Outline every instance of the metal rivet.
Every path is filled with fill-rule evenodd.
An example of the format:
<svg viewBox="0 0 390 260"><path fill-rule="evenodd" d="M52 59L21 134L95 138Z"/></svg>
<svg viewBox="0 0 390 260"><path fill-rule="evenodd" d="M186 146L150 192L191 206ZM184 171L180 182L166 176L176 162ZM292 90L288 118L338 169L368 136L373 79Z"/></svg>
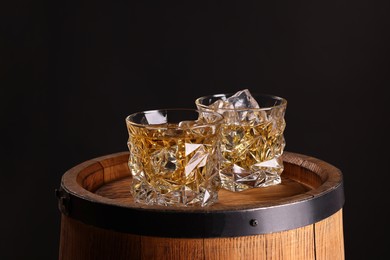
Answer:
<svg viewBox="0 0 390 260"><path fill-rule="evenodd" d="M250 221L250 225L253 226L253 227L258 225L258 220L256 219L251 219Z"/></svg>

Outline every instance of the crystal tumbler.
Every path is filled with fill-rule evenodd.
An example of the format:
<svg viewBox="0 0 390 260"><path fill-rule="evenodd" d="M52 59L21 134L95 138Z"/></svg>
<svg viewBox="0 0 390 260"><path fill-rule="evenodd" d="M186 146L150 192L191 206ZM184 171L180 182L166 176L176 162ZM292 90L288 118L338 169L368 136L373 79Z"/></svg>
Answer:
<svg viewBox="0 0 390 260"><path fill-rule="evenodd" d="M219 163L219 149L220 131L223 118L220 114L210 111L200 112L194 109L160 109L133 113L125 118L129 136L127 144L130 152L128 163L132 176L131 193L136 202L152 205L173 206L210 206L218 200L218 192L220 188Z"/></svg>
<svg viewBox="0 0 390 260"><path fill-rule="evenodd" d="M283 162L281 157L285 146L284 130L286 125L285 120L285 113L287 102L285 98L264 94L252 94L246 89L235 93L210 95L197 98L195 102L198 110L203 111L212 111L220 113L224 116L224 121L221 128L221 138L220 147L221 154L220 175L222 188L236 192L258 187L265 187L281 183L281 178L280 176L284 169Z"/></svg>

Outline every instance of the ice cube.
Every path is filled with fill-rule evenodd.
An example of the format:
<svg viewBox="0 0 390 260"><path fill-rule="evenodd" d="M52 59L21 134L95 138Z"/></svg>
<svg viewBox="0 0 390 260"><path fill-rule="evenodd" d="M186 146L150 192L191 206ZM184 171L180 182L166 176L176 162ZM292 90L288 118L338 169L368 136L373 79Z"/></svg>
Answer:
<svg viewBox="0 0 390 260"><path fill-rule="evenodd" d="M226 106L229 107L233 106L235 108L260 108L259 104L257 102L253 96L251 94L248 89L244 89L244 90L239 91L227 99L224 103L227 103Z"/></svg>
<svg viewBox="0 0 390 260"><path fill-rule="evenodd" d="M248 89L244 89L235 93L235 94L226 99L222 99L218 100L209 106L213 110L223 115L226 123L231 124L239 124L245 122L249 124L257 124L266 120L266 113L263 111L253 111L250 109L257 109L261 107L259 105Z"/></svg>
<svg viewBox="0 0 390 260"><path fill-rule="evenodd" d="M149 113L145 113L145 116L146 122L142 122L144 123L152 125L163 124L167 123L167 115L162 113L161 111L156 111Z"/></svg>

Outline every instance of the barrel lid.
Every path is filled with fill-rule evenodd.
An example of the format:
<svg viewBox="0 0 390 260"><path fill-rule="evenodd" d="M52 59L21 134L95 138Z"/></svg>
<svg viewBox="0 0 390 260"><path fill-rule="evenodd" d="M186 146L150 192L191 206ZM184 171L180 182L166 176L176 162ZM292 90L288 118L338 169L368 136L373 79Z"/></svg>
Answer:
<svg viewBox="0 0 390 260"><path fill-rule="evenodd" d="M285 169L282 175L282 183L277 187L257 188L247 192L234 193L226 191L221 191L219 196L221 201L211 206L202 208L150 206L138 204L131 200L130 195L126 190L128 181L131 179L127 163L129 152L116 153L89 160L73 167L62 176L60 188L56 192L59 208L64 215L81 221L86 224L115 231L140 235L162 237L195 238L230 237L264 234L295 229L318 222L330 216L342 208L344 203L343 177L341 171L333 165L313 157L296 153L285 151L283 157ZM115 186L121 188L118 193L110 194L106 191Z"/></svg>

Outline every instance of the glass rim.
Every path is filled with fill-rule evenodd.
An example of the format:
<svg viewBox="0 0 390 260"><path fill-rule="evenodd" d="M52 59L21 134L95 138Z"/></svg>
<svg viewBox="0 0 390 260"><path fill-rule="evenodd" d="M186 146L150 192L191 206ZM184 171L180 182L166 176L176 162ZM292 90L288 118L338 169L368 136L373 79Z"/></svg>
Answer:
<svg viewBox="0 0 390 260"><path fill-rule="evenodd" d="M159 109L155 109L140 111L135 112L130 114L125 117L125 121L131 125L134 126L142 128L162 129L171 128L168 126L164 126L161 124L145 124L137 123L131 120L136 116L136 115L148 113L154 113L158 111L167 111L165 112L174 111L179 111L194 112L199 114L197 115L202 115L200 114L205 113L211 114L216 116L216 119L211 122L207 123L203 122L200 124L195 125L197 126L186 127L182 129L194 129L199 128L210 127L211 125L215 125L222 124L224 119L223 115L217 112L211 110L207 111L202 111L198 109L194 108L161 108ZM169 120L168 122L165 123L169 123ZM182 120L185 121L187 120Z"/></svg>
<svg viewBox="0 0 390 260"><path fill-rule="evenodd" d="M272 106L268 106L257 108L220 108L221 110L234 111L244 111L249 110L260 111L264 111L287 106L287 101L285 98L275 95L255 92L250 94L255 98L256 96L259 97L266 97L275 100L280 101L281 103L277 105ZM212 104L206 105L201 103L201 99L202 100L209 98L217 98L216 100L221 98L222 97L228 97L236 94L231 92L232 93L223 93L207 95L199 97L195 99L195 104L200 106L201 108L206 109L213 111L212 109L207 106L211 105Z"/></svg>

